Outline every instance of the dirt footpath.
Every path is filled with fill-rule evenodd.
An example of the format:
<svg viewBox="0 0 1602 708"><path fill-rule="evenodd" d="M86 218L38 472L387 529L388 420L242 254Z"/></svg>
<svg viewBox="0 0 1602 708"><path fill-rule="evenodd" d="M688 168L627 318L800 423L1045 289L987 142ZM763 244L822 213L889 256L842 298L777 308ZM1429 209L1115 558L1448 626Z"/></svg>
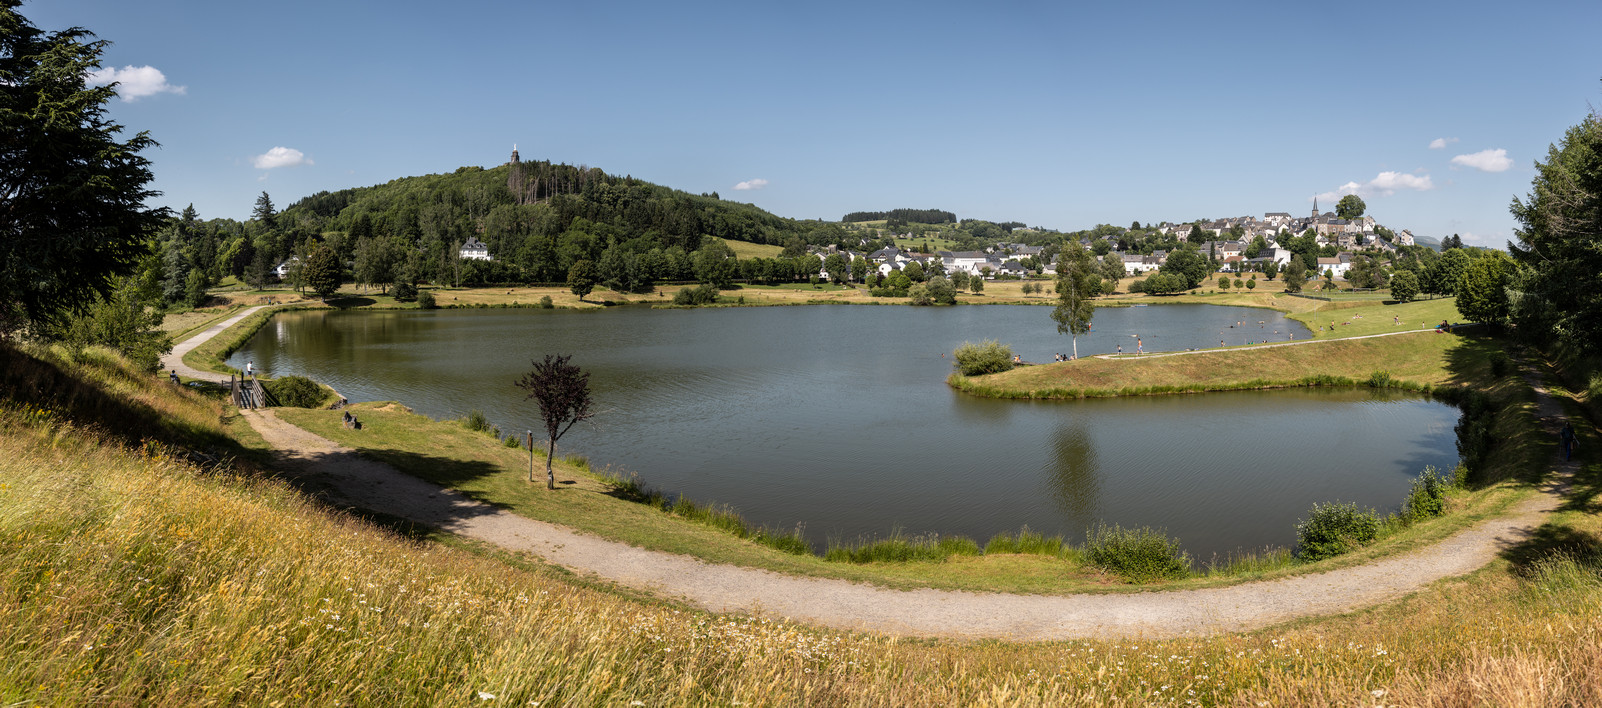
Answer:
<svg viewBox="0 0 1602 708"><path fill-rule="evenodd" d="M1298 618L1339 613L1382 603L1417 591L1440 579L1468 573L1492 561L1498 552L1525 539L1559 503L1562 486L1554 482L1501 518L1484 522L1427 548L1357 567L1222 588L1132 594L1036 596L933 590L894 590L840 580L789 576L758 569L707 563L690 557L641 549L503 511L404 474L276 418L271 411L251 412L246 417L291 468L311 475L353 506L389 514L517 551L528 552L575 571L683 600L710 611L775 616L842 629L915 636L1041 640L1099 637L1150 637L1209 634L1255 629ZM1540 387L1541 416L1552 425L1561 411Z"/></svg>

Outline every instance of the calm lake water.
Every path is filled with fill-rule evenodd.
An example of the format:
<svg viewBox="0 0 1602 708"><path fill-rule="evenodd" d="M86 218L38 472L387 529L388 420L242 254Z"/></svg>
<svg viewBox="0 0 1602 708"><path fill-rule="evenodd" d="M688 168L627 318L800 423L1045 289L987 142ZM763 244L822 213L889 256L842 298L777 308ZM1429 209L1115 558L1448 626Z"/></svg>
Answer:
<svg viewBox="0 0 1602 708"><path fill-rule="evenodd" d="M301 312L280 314L229 361L240 368L247 361L274 375L303 374L328 383L353 401L398 400L433 417L459 417L477 408L505 432L537 428L537 409L512 384L544 353L569 353L590 372L600 415L566 435L558 453L587 455L594 466L634 471L650 485L695 499L730 504L753 522L788 528L801 523L812 540L906 533L964 534L979 540L1024 526L1077 539L1096 521L1166 528L1196 557L1294 542L1294 525L1313 502L1340 500L1394 510L1423 466L1453 467L1456 408L1421 398L1363 390L1293 390L1050 402L995 401L957 394L944 385L952 350L964 340L999 339L1034 362L1071 349L1068 337L1056 335L1047 307L1001 306L937 308L844 306L681 310L615 309L599 312L524 310ZM1217 346L1218 340L1306 338L1310 332L1274 311L1202 305L1098 309L1093 333L1079 338L1080 355L1109 351L1141 334L1148 351Z"/></svg>

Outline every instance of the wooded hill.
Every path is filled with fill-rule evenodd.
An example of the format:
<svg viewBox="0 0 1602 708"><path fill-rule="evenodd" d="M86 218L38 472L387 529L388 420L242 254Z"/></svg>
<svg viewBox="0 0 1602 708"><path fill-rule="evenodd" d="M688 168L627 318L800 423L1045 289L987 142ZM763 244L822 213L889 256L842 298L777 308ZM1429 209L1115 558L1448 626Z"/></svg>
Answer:
<svg viewBox="0 0 1602 708"><path fill-rule="evenodd" d="M610 175L597 168L531 161L489 168L463 167L452 173L402 178L380 185L317 193L291 204L276 219L280 227L301 235L288 240L297 245L313 235L338 234L330 241L348 259L355 259L361 241L375 238L399 243L423 254L419 277L432 277L435 266L448 267L457 246L472 237L485 242L499 267L520 268L519 281L561 281L575 261L600 261L610 247L634 256L654 252L675 261L698 250L706 236L773 245L838 243L848 235L838 224L782 218L749 204L727 201L714 194L695 195L630 177Z"/></svg>

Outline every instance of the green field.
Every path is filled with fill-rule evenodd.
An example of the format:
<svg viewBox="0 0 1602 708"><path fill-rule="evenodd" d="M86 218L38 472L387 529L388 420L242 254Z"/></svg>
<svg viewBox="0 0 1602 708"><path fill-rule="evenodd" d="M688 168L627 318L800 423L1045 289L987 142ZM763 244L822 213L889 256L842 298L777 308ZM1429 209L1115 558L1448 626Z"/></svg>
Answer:
<svg viewBox="0 0 1602 708"><path fill-rule="evenodd" d="M782 253L783 248L779 246L763 244L734 240L724 240L734 252L738 259L765 258L776 258Z"/></svg>

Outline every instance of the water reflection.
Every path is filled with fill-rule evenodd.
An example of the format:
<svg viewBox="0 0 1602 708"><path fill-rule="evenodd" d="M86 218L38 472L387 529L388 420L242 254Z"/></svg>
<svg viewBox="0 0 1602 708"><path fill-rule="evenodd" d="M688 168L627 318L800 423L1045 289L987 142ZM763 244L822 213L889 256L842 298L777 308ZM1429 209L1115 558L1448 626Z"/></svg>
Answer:
<svg viewBox="0 0 1602 708"><path fill-rule="evenodd" d="M1097 517L1097 500L1100 490L1101 465L1092 438L1078 422L1069 422L1059 426L1052 436L1052 449L1055 465L1048 479L1049 487L1060 508L1066 513L1069 522L1079 527L1088 527Z"/></svg>

